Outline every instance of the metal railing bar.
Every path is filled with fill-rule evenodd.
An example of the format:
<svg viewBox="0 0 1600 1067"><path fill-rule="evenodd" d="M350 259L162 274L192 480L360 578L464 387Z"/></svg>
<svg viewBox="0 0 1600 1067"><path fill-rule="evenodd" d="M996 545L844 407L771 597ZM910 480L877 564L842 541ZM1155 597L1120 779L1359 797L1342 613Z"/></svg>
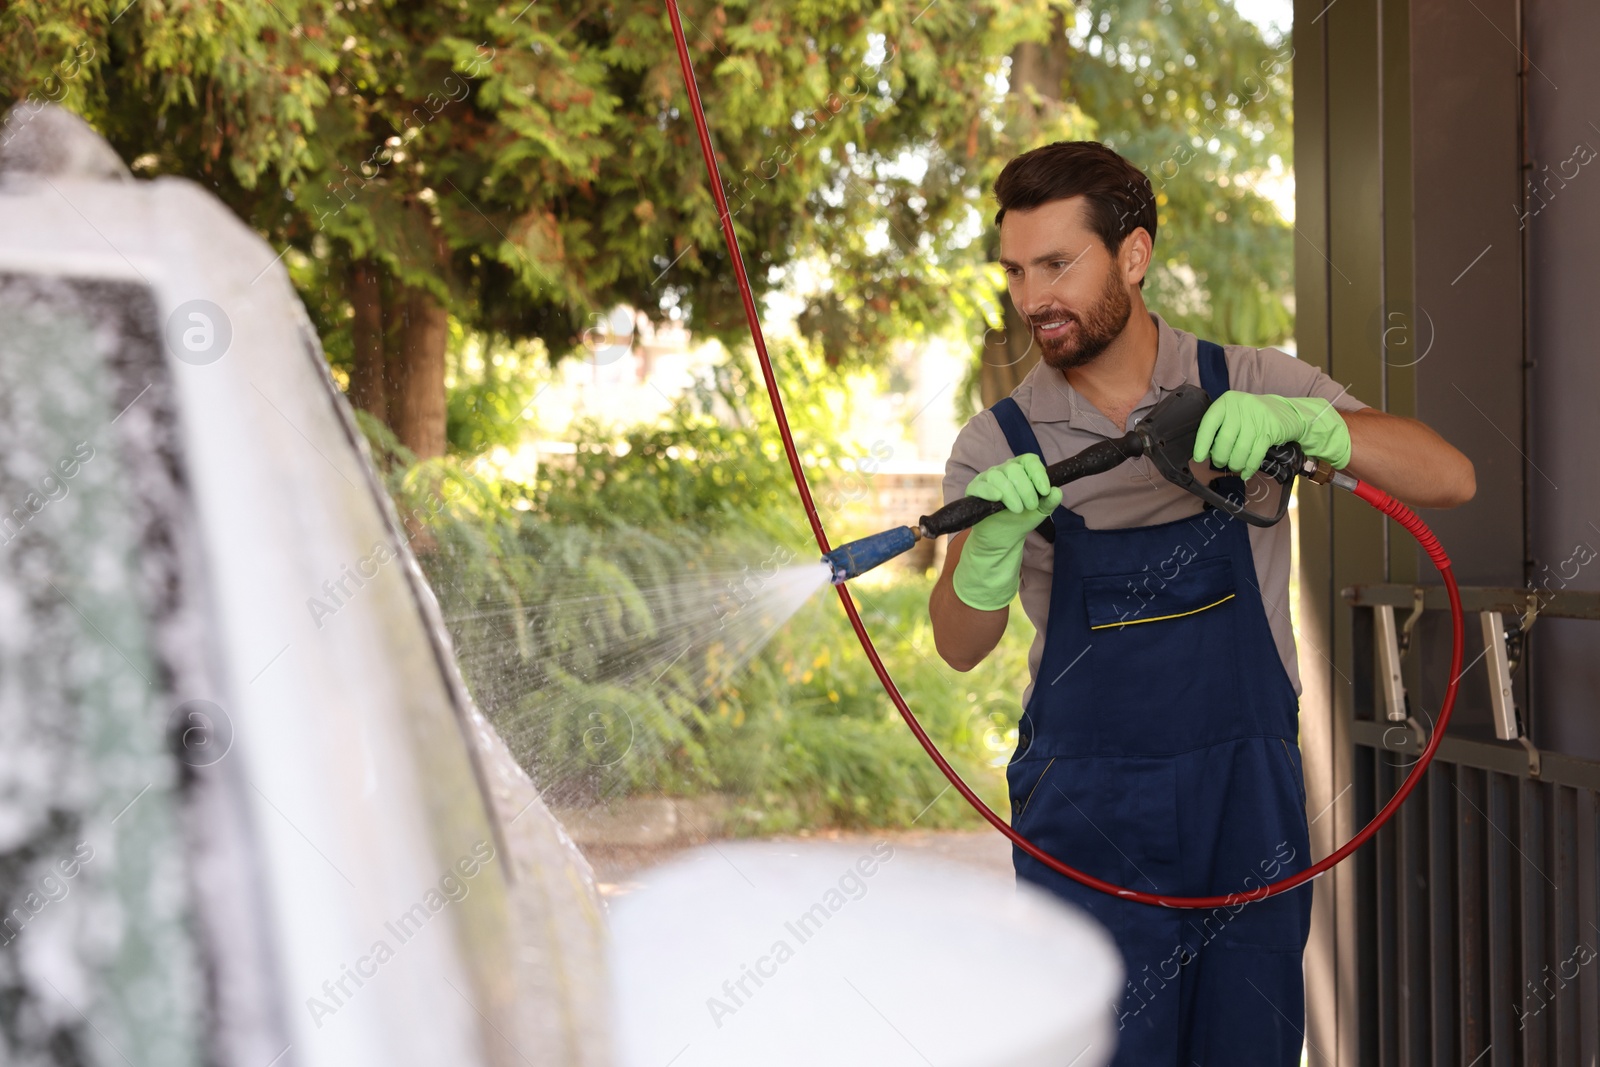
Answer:
<svg viewBox="0 0 1600 1067"><path fill-rule="evenodd" d="M1490 824L1507 825L1514 816L1516 779L1503 774L1490 774L1487 781L1488 803L1481 825L1488 863L1490 903L1488 929L1489 936L1490 1034L1493 1051L1488 1058L1491 1063L1506 1064L1521 1062L1515 1056L1518 1032L1516 1018L1511 1006L1522 987L1518 936L1520 912L1517 890L1519 880L1513 877L1516 859L1513 847L1505 835L1494 831Z"/></svg>
<svg viewBox="0 0 1600 1067"><path fill-rule="evenodd" d="M1553 590L1524 587L1461 586L1460 591L1463 613L1494 611L1521 616L1532 602L1537 604L1539 616L1600 620L1600 592L1577 590ZM1424 611L1447 611L1449 607L1443 586L1382 583L1352 585L1341 590L1341 596L1354 606L1370 607L1383 605L1410 608L1416 591L1422 591Z"/></svg>
<svg viewBox="0 0 1600 1067"><path fill-rule="evenodd" d="M1526 752L1518 743L1471 740L1446 736L1441 742L1436 759L1523 778L1529 777ZM1542 752L1540 781L1600 790L1600 763L1549 752ZM1397 757L1417 754L1420 750L1414 740L1392 724L1360 720L1351 722L1351 737L1355 744L1392 753Z"/></svg>
<svg viewBox="0 0 1600 1067"><path fill-rule="evenodd" d="M1459 981L1457 926L1459 904L1454 873L1458 868L1459 858L1455 837L1455 820L1459 767L1448 765L1432 769L1428 785L1428 898L1423 902L1428 911L1431 948L1431 1008L1432 1063L1462 1063L1457 1044L1458 1031L1455 1011Z"/></svg>

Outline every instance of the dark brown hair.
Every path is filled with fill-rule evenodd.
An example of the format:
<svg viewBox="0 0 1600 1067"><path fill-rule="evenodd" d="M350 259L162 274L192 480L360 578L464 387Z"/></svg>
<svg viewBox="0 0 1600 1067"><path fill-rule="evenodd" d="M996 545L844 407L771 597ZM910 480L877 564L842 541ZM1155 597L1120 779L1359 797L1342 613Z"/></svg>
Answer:
<svg viewBox="0 0 1600 1067"><path fill-rule="evenodd" d="M994 183L993 191L999 205L994 221L997 229L1008 210L1024 210L1062 199L1083 195L1087 203L1087 217L1090 227L1114 256L1119 252L1123 240L1138 227L1146 230L1154 244L1157 230L1156 200L1147 176L1118 153L1097 141L1060 141L1034 149L1010 160Z"/></svg>

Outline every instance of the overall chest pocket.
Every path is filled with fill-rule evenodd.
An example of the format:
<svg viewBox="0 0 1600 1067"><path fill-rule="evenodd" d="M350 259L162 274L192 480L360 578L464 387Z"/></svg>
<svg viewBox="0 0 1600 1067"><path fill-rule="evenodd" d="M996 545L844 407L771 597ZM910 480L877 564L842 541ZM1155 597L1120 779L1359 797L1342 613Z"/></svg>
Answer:
<svg viewBox="0 0 1600 1067"><path fill-rule="evenodd" d="M1209 558L1180 565L1171 576L1147 569L1135 574L1088 576L1081 581L1095 668L1089 691L1100 738L1110 751L1156 754L1190 751L1232 734L1232 705L1238 697L1237 615L1240 609L1233 569L1228 558Z"/></svg>
<svg viewBox="0 0 1600 1067"><path fill-rule="evenodd" d="M1147 569L1135 574L1097 576L1083 578L1084 600L1090 631L1123 630L1140 625L1155 625L1196 615L1232 601L1237 596L1231 565L1227 558L1211 558L1177 566L1170 579L1160 571Z"/></svg>

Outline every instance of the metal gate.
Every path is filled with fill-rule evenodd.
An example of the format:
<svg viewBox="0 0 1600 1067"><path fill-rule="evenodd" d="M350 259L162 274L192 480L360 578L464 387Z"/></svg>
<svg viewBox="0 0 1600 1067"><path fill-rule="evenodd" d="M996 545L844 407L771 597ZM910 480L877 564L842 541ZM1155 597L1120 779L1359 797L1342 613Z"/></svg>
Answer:
<svg viewBox="0 0 1600 1067"><path fill-rule="evenodd" d="M1478 587L1461 590L1468 632L1484 633L1483 652L1463 669L1462 685L1481 684L1485 672L1496 695L1494 739L1446 736L1424 782L1374 842L1355 857L1360 1063L1379 1065L1587 1065L1600 1064L1600 763L1539 751L1529 743L1510 693L1509 676L1534 617L1600 619L1600 594ZM1351 787L1357 825L1363 825L1391 797L1420 751L1423 730L1404 698L1398 666L1409 628L1422 613L1448 610L1442 587L1372 585L1349 588L1343 595L1354 607L1354 696L1349 735L1355 745Z"/></svg>

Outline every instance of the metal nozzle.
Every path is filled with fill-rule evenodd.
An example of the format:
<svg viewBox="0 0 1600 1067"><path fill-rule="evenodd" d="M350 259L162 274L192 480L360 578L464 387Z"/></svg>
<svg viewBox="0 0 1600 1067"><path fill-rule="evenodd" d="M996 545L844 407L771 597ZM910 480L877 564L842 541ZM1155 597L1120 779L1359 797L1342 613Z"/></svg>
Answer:
<svg viewBox="0 0 1600 1067"><path fill-rule="evenodd" d="M1307 456L1304 468L1300 471L1301 475L1315 484L1326 485L1332 480L1336 472L1332 465L1325 460L1313 459Z"/></svg>
<svg viewBox="0 0 1600 1067"><path fill-rule="evenodd" d="M902 526L839 546L821 558L831 568L833 584L840 584L878 566L910 549L922 536L920 531L908 526Z"/></svg>

